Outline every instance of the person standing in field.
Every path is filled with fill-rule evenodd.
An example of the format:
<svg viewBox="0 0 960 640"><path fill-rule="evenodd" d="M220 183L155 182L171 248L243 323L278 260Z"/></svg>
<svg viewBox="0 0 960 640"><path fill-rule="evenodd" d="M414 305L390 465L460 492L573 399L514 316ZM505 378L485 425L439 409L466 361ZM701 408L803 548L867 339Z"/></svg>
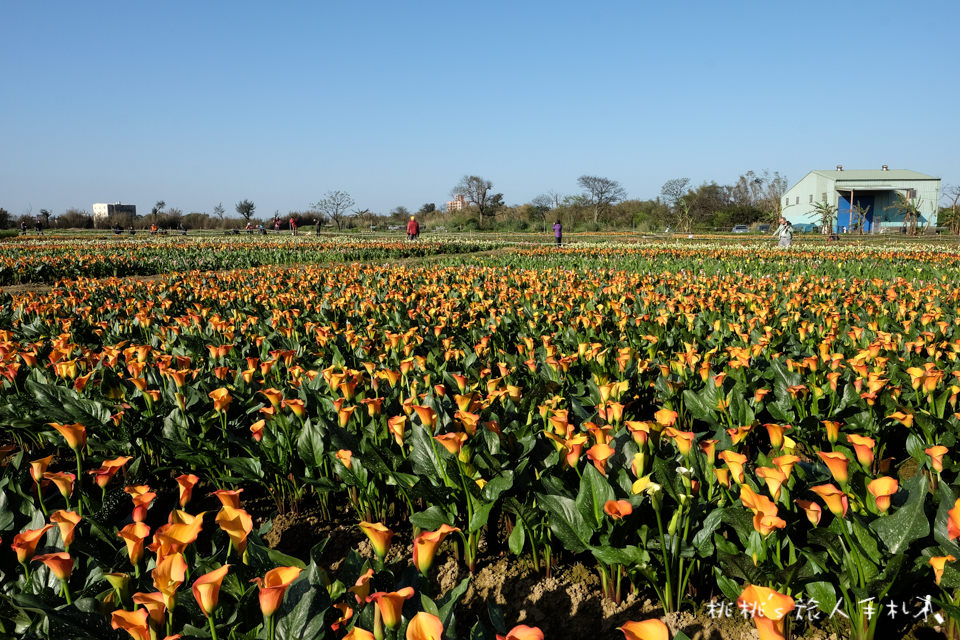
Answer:
<svg viewBox="0 0 960 640"><path fill-rule="evenodd" d="M297 236L297 226L296 221L294 217L291 217L289 221L292 236Z"/></svg>
<svg viewBox="0 0 960 640"><path fill-rule="evenodd" d="M792 242L793 231L791 223L781 216L779 226L773 235L779 238L778 246L782 248L788 248L791 246Z"/></svg>
<svg viewBox="0 0 960 640"><path fill-rule="evenodd" d="M559 218L558 218L553 226L555 237L556 244L559 248L562 242L562 225Z"/></svg>
<svg viewBox="0 0 960 640"><path fill-rule="evenodd" d="M407 234L409 240L416 240L419 235L419 225L417 221L414 216L411 216L410 220L407 225Z"/></svg>

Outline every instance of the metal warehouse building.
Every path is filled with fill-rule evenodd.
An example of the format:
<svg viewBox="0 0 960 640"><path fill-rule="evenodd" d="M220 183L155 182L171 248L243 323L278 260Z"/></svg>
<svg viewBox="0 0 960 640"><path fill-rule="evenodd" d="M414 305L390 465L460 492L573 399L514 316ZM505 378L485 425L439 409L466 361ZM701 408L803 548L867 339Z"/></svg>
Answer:
<svg viewBox="0 0 960 640"><path fill-rule="evenodd" d="M903 224L903 214L895 208L898 192L916 204L921 215L920 227L935 226L940 197L940 179L911 170L889 170L885 164L880 170L844 170L841 164L834 170L813 170L786 192L783 198L783 216L795 224L800 222L819 224L819 219L814 207L815 203L825 202L836 207L835 232L850 227L857 219L854 207L866 212L863 231L873 233L899 229Z"/></svg>

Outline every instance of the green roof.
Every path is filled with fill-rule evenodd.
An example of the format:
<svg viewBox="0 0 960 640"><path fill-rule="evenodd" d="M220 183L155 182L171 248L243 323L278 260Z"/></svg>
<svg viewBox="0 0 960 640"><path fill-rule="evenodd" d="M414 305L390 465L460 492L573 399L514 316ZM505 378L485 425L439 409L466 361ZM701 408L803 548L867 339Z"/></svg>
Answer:
<svg viewBox="0 0 960 640"><path fill-rule="evenodd" d="M894 169L890 170L816 170L811 172L835 181L850 181L867 180L871 181L884 180L939 180L939 178L924 174L915 171L903 169Z"/></svg>

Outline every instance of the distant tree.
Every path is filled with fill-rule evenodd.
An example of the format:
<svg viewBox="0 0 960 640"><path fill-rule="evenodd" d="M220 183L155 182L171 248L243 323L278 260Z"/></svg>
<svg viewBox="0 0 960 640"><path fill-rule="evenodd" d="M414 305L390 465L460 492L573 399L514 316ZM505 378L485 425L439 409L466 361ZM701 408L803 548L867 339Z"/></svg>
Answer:
<svg viewBox="0 0 960 640"><path fill-rule="evenodd" d="M691 207L691 200L689 196L689 178L675 178L665 182L661 189L661 193L667 201L670 206L673 213L674 225L676 229L689 232L692 222L690 215Z"/></svg>
<svg viewBox="0 0 960 640"><path fill-rule="evenodd" d="M40 209L40 216L42 219L45 226L49 226L49 221L51 216L51 212L46 209Z"/></svg>
<svg viewBox="0 0 960 640"><path fill-rule="evenodd" d="M423 215L435 212L436 210L436 205L433 203L426 203L419 209L418 214Z"/></svg>
<svg viewBox="0 0 960 640"><path fill-rule="evenodd" d="M347 192L338 190L328 191L323 199L313 205L317 209L325 216L334 222L338 231L342 230L347 218L347 212L355 203L351 196Z"/></svg>
<svg viewBox="0 0 960 640"><path fill-rule="evenodd" d="M825 201L815 203L813 207L815 216L817 217L822 232L827 233L832 232L837 212L837 207Z"/></svg>
<svg viewBox="0 0 960 640"><path fill-rule="evenodd" d="M906 193L902 191L896 191L896 200L893 206L894 210L902 215L907 234L912 235L919 234L920 210L921 199L912 198Z"/></svg>
<svg viewBox="0 0 960 640"><path fill-rule="evenodd" d="M214 215L218 218L222 225L225 217L225 210L221 202L216 206L214 207L213 211Z"/></svg>
<svg viewBox="0 0 960 640"><path fill-rule="evenodd" d="M244 199L236 204L235 208L237 212L244 220L249 221L251 218L255 210L255 205L251 200Z"/></svg>
<svg viewBox="0 0 960 640"><path fill-rule="evenodd" d="M410 215L410 211L404 206L398 206L391 210L390 215L400 218L408 218Z"/></svg>
<svg viewBox="0 0 960 640"><path fill-rule="evenodd" d="M166 205L165 201L161 200L157 201L151 211L151 215L156 215L162 213Z"/></svg>
<svg viewBox="0 0 960 640"><path fill-rule="evenodd" d="M375 214L373 214L369 208L362 209L364 210L355 209L354 214L361 222L363 226L368 228L374 226L376 218Z"/></svg>
<svg viewBox="0 0 960 640"><path fill-rule="evenodd" d="M541 223L542 231L545 232L548 213L554 208L555 198L547 194L541 194L532 199L530 204L532 212Z"/></svg>
<svg viewBox="0 0 960 640"><path fill-rule="evenodd" d="M464 195L467 201L477 208L479 215L479 227L483 228L484 216L493 213L492 200L490 192L493 186L491 181L482 178L478 176L465 175L451 191L451 195ZM502 194L498 194L502 203Z"/></svg>
<svg viewBox="0 0 960 640"><path fill-rule="evenodd" d="M626 192L618 182L604 177L583 175L578 178L578 184L588 192L593 208L593 220L594 224L598 223L601 215L613 204L622 200L626 197Z"/></svg>
<svg viewBox="0 0 960 640"><path fill-rule="evenodd" d="M782 197L788 186L787 179L778 172L771 172L766 169L761 173L757 173L751 170L740 176L737 183L728 187L730 199L733 205L755 207L766 212L769 219L773 220L778 219L782 211Z"/></svg>
<svg viewBox="0 0 960 640"><path fill-rule="evenodd" d="M11 216L9 212L4 208L0 207L0 229L5 229L11 227Z"/></svg>
<svg viewBox="0 0 960 640"><path fill-rule="evenodd" d="M860 235L863 234L871 207L870 205L862 206L860 202L855 202L851 209L851 214L850 229L851 233L855 232Z"/></svg>
<svg viewBox="0 0 960 640"><path fill-rule="evenodd" d="M950 233L955 234L960 233L960 185L946 185L943 191L944 197L948 204L941 209L938 224L944 224L949 227Z"/></svg>

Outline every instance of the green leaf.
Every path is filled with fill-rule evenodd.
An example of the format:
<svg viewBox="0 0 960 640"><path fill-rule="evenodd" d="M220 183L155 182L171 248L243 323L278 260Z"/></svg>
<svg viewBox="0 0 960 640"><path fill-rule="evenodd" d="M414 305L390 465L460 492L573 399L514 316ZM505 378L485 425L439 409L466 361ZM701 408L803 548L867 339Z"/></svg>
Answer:
<svg viewBox="0 0 960 640"><path fill-rule="evenodd" d="M551 514L550 523L550 529L567 551L574 553L580 553L587 550L593 530L580 513L574 500L561 496L550 494L537 494L538 503Z"/></svg>
<svg viewBox="0 0 960 640"><path fill-rule="evenodd" d="M714 532L718 529L722 521L723 515L722 510L715 508L707 515L693 539L692 544L698 555L705 558L709 558L714 553L714 546L712 541Z"/></svg>
<svg viewBox="0 0 960 640"><path fill-rule="evenodd" d="M581 479L579 490L576 500L576 507L583 519L587 523L595 530L601 527L605 516L604 509L605 502L616 499L612 488L606 478L593 466L589 465L585 470Z"/></svg>
<svg viewBox="0 0 960 640"><path fill-rule="evenodd" d="M409 520L415 526L426 531L433 531L439 528L443 524L451 524L453 519L450 513L446 511L438 505L434 505L424 511L416 513L410 516Z"/></svg>
<svg viewBox="0 0 960 640"><path fill-rule="evenodd" d="M804 590L808 598L814 600L821 611L828 613L832 612L837 603L837 598L836 591L832 583L824 581L815 581L804 586Z"/></svg>
<svg viewBox="0 0 960 640"><path fill-rule="evenodd" d="M905 504L891 515L881 517L872 522L870 526L882 540L891 554L896 554L906 549L911 542L927 535L930 531L930 524L924 512L924 505L928 481L924 475L919 473L906 483L909 496Z"/></svg>
<svg viewBox="0 0 960 640"><path fill-rule="evenodd" d="M470 586L470 576L468 575L455 587L451 590L438 602L439 610L436 615L440 618L445 628L447 628L458 604Z"/></svg>
<svg viewBox="0 0 960 640"><path fill-rule="evenodd" d="M524 522L521 518L517 518L513 529L508 539L509 550L515 555L519 556L524 548L526 535Z"/></svg>

